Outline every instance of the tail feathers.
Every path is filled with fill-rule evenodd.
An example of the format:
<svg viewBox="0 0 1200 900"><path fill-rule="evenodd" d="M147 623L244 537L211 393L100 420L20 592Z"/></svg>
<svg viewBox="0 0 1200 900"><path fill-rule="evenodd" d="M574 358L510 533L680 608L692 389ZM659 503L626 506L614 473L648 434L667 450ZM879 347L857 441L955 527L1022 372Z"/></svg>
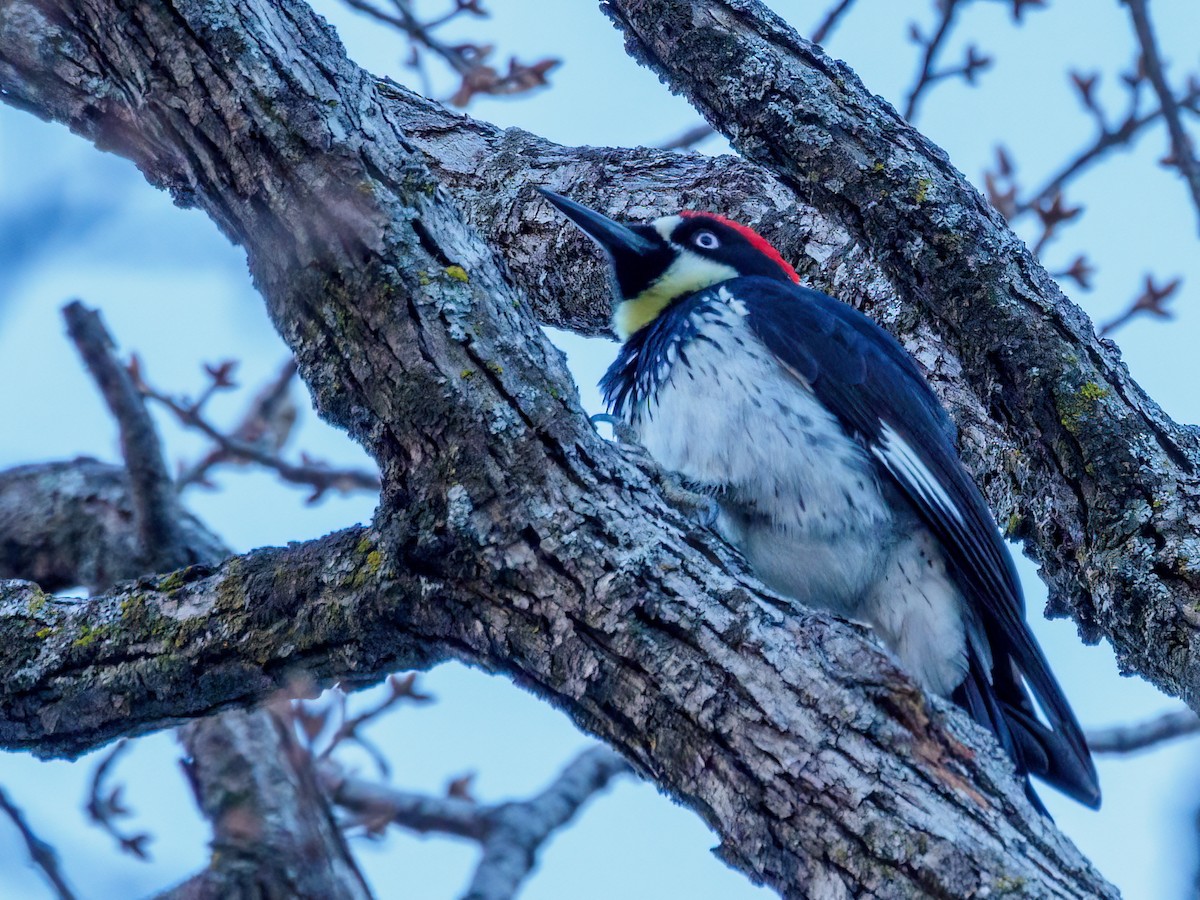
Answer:
<svg viewBox="0 0 1200 900"><path fill-rule="evenodd" d="M1010 660L997 659L991 672L986 672L979 656L968 641L969 667L967 677L951 698L969 713L975 721L992 731L1013 762L1019 775L1036 777L1090 808L1098 808L1101 800L1097 775L1080 729L1064 703L1045 703L1042 708L1055 707L1066 710L1066 719L1050 713L1049 726L1039 720L1019 674ZM1026 779L1026 791L1032 803L1042 812L1046 811Z"/></svg>
<svg viewBox="0 0 1200 900"><path fill-rule="evenodd" d="M1067 739L1065 735L1047 728L1023 710L1006 706L1005 712L1010 732L1017 738L1016 742L1022 755L1022 761L1027 771L1081 803L1094 809L1099 807L1101 798L1097 774L1087 748Z"/></svg>

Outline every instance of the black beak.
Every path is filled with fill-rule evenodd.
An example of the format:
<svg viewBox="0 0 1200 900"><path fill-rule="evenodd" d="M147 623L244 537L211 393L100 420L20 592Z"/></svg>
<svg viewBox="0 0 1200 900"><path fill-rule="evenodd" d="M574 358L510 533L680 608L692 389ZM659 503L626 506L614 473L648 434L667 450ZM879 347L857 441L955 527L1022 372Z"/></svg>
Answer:
<svg viewBox="0 0 1200 900"><path fill-rule="evenodd" d="M631 256L645 256L659 249L658 245L622 224L554 192L540 187L534 188L583 231L597 242L615 259Z"/></svg>

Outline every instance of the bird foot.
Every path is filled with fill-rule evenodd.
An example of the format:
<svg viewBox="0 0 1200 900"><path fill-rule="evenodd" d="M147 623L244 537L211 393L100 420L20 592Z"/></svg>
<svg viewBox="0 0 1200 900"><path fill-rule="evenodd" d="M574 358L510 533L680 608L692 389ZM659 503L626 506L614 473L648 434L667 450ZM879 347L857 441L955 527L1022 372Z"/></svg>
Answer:
<svg viewBox="0 0 1200 900"><path fill-rule="evenodd" d="M702 528L714 527L720 512L719 506L711 495L694 489L678 474L666 470L654 460L638 441L632 428L622 420L609 414L592 415L590 420L594 426L601 423L610 425L613 429L614 441L622 455L633 464L651 472L662 496L671 506L697 523Z"/></svg>
<svg viewBox="0 0 1200 900"><path fill-rule="evenodd" d="M673 507L695 521L701 528L712 528L716 523L720 513L720 507L713 497L708 494L694 490L678 475L658 468L656 482L663 497Z"/></svg>

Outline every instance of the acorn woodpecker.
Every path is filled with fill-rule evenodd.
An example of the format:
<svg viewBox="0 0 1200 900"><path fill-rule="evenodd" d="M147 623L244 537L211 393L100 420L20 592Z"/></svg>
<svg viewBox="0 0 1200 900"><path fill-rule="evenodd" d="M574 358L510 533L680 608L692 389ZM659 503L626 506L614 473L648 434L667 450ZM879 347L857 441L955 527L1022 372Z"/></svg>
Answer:
<svg viewBox="0 0 1200 900"><path fill-rule="evenodd" d="M756 231L718 215L686 211L644 224L624 224L540 187L543 196L604 249L610 258L616 293L614 328L624 343L600 384L608 406L659 464L716 501L716 529L742 553L763 582L785 596L869 624L924 689L951 699L996 736L1022 776L1032 774L1088 806L1099 806L1099 782L1081 730L1024 618L1024 603L1013 563L984 499L956 454L956 430L907 351L864 314L824 294L801 286L796 271ZM1031 801L1043 808L1025 780Z"/></svg>

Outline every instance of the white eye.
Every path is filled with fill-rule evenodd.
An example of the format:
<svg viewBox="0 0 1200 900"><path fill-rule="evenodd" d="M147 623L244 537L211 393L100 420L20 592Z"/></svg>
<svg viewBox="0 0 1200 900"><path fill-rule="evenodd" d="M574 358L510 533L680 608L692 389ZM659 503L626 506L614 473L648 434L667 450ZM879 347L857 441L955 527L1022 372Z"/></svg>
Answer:
<svg viewBox="0 0 1200 900"><path fill-rule="evenodd" d="M716 250L720 245L720 241L716 235L712 232L707 230L703 230L697 232L692 238L692 242L697 248L708 250Z"/></svg>

